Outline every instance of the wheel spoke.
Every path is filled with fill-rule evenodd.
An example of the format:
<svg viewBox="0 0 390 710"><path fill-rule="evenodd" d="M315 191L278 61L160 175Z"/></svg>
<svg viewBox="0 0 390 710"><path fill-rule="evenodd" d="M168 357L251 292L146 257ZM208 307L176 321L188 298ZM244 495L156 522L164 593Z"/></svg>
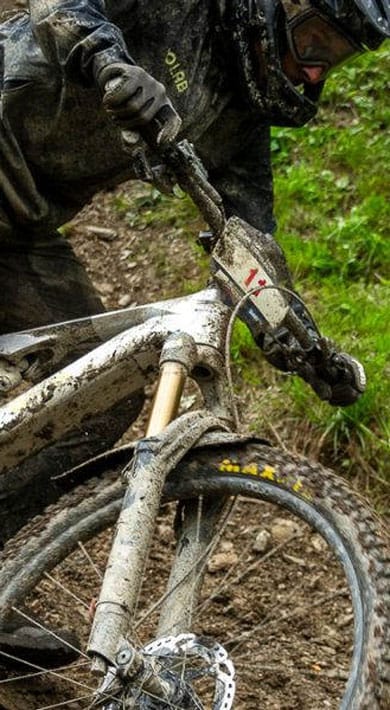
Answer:
<svg viewBox="0 0 390 710"><path fill-rule="evenodd" d="M0 656L7 658L14 661L21 662L26 666L31 668L35 671L39 671L38 675L42 675L46 674L53 677L58 678L79 687L84 688L88 690L92 693L96 690L90 687L86 684L64 675L58 672L51 669L44 668L38 665L20 658L14 655L7 653L3 651L0 651ZM14 681L13 677L12 679L4 679L4 683L5 682L10 682ZM28 676L31 678L35 676L35 673ZM69 669L69 666L66 667ZM1 684L3 681L0 681Z"/></svg>
<svg viewBox="0 0 390 710"><path fill-rule="evenodd" d="M48 673L48 669L44 669L33 673L27 673L23 675L14 676L7 678L0 679L0 685L4 685L8 683L12 683L19 682L25 680L31 680L39 677L44 675ZM86 667L90 665L90 661L86 661L78 663L73 663L72 666L73 669L77 668ZM9 658L20 661L27 665L26 661L23 660L0 651L0 654ZM57 674L60 674L60 671L65 670L69 670L69 664L65 665L56 669Z"/></svg>
<svg viewBox="0 0 390 710"><path fill-rule="evenodd" d="M84 601L77 595L71 592L71 590L47 572L46 571L44 576L56 586L59 588L66 594L82 605L84 608L89 609L90 605Z"/></svg>
<svg viewBox="0 0 390 710"><path fill-rule="evenodd" d="M37 710L52 710L55 708L65 707L77 702L83 701L88 699L91 697L91 693L87 694L89 695L78 696L80 697L75 697L71 699L48 705L38 707Z"/></svg>
<svg viewBox="0 0 390 710"><path fill-rule="evenodd" d="M28 621L34 626L36 626L52 636L57 640L64 644L69 648L86 659L88 659L88 657L81 649L77 648L69 642L58 635L52 630L47 628L42 624L16 607L12 607L13 611Z"/></svg>
<svg viewBox="0 0 390 710"><path fill-rule="evenodd" d="M95 572L100 582L103 580L103 575L101 571L95 563L91 556L90 555L81 541L78 541L78 546L89 563L91 567Z"/></svg>

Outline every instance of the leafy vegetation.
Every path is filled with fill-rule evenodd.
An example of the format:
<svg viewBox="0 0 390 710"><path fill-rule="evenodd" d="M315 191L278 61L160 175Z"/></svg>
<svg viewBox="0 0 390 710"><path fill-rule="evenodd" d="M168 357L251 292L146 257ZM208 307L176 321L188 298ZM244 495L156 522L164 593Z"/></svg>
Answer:
<svg viewBox="0 0 390 710"><path fill-rule="evenodd" d="M279 225L278 238L284 248L297 285L314 311L322 330L364 362L368 379L367 394L352 407L336 411L314 400L304 384L295 379L282 386L292 401L297 420L304 415L312 424L312 432L320 435L325 457L329 455L349 473L364 475L365 486L372 486L380 499L389 480L389 349L389 264L390 184L387 167L389 158L390 138L388 133L390 113L387 97L390 65L390 49L388 43L379 53L360 57L354 64L342 68L328 80L318 117L311 124L299 130L275 129L273 135L276 209Z"/></svg>
<svg viewBox="0 0 390 710"><path fill-rule="evenodd" d="M390 209L388 168L389 150L389 114L386 79L390 74L390 48L388 44L378 53L361 57L351 65L341 69L328 80L319 115L303 129L274 128L272 139L275 187L275 209L279 227L277 237L286 252L297 290L303 295L323 333L331 337L363 362L368 376L367 393L355 406L336 410L316 398L309 387L298 379L269 370L245 326L238 322L234 334L232 353L236 373L245 384L245 402L250 404L249 426L315 456L355 479L357 486L369 492L382 511L388 502L389 418L389 270L390 259L388 238ZM196 210L188 198L172 199L152 190L129 202L115 205L136 229L167 223L173 233L190 237L189 242L193 244L193 236L201 226ZM207 279L207 259L201 256L199 276L186 282L183 287L189 291L201 287ZM168 295L178 292L173 273L172 289L168 288ZM267 384L266 390L259 386L262 381Z"/></svg>

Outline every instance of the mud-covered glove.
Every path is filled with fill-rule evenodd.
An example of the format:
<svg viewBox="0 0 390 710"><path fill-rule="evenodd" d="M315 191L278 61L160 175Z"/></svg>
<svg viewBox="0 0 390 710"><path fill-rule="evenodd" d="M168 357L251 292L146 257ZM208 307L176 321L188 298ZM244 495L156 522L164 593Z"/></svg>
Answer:
<svg viewBox="0 0 390 710"><path fill-rule="evenodd" d="M103 106L117 124L124 130L137 130L147 126L156 120L157 126L156 142L164 144L173 141L176 137L181 125L181 120L168 97L164 86L140 67L124 63L113 63L103 68L96 77L97 82L102 92L103 98Z"/></svg>
<svg viewBox="0 0 390 710"><path fill-rule="evenodd" d="M267 334L261 338L260 344L266 358L272 365L285 372L290 372L298 375L310 385L321 400L327 401L334 406L347 406L353 404L365 390L366 380L364 369L360 362L346 353L338 351L336 347L329 339L318 336L316 342L310 350L304 352L291 333L285 328L280 328L274 335Z"/></svg>

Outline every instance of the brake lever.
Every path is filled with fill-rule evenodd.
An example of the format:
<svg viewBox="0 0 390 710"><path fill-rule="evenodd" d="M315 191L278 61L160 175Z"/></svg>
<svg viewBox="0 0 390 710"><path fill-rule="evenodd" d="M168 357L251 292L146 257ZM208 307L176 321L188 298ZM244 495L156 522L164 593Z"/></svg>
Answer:
<svg viewBox="0 0 390 710"><path fill-rule="evenodd" d="M210 227L217 239L226 225L226 220L222 198L218 192L209 182L207 172L203 164L195 152L191 143L185 139L175 145L164 148L162 152L163 159L175 176L181 189L189 195Z"/></svg>
<svg viewBox="0 0 390 710"><path fill-rule="evenodd" d="M195 152L191 143L185 139L179 142L173 141L158 141L158 137L161 133L161 122L156 119L151 126L143 127L141 131L122 131L122 137L124 148L131 156L136 174L139 179L162 186L163 192L166 185L160 168L153 168L148 160L147 153L148 148L161 159L162 163L167 166L169 173L173 175L180 188L189 195L217 238L224 228L226 221L222 198L209 181L207 172L202 162Z"/></svg>

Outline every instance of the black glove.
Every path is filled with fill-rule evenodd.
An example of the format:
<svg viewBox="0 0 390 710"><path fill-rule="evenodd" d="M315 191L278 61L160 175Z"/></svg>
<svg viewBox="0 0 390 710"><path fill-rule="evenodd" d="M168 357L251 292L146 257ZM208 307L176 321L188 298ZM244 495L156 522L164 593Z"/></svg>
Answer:
<svg viewBox="0 0 390 710"><path fill-rule="evenodd" d="M165 87L139 66L122 63L113 63L103 68L96 78L103 95L103 105L116 123L125 130L139 129L150 125L153 121L157 121L156 143L165 143L172 142L176 137L181 125L181 120L167 96Z"/></svg>
<svg viewBox="0 0 390 710"><path fill-rule="evenodd" d="M335 345L328 339L319 336L310 351L303 351L288 329L282 328L275 333L275 337L268 334L262 337L260 344L267 360L273 365L282 371L296 374L309 383L319 398L326 401L335 406L347 406L353 404L365 390L366 379L363 367L358 361L346 353L338 352Z"/></svg>

